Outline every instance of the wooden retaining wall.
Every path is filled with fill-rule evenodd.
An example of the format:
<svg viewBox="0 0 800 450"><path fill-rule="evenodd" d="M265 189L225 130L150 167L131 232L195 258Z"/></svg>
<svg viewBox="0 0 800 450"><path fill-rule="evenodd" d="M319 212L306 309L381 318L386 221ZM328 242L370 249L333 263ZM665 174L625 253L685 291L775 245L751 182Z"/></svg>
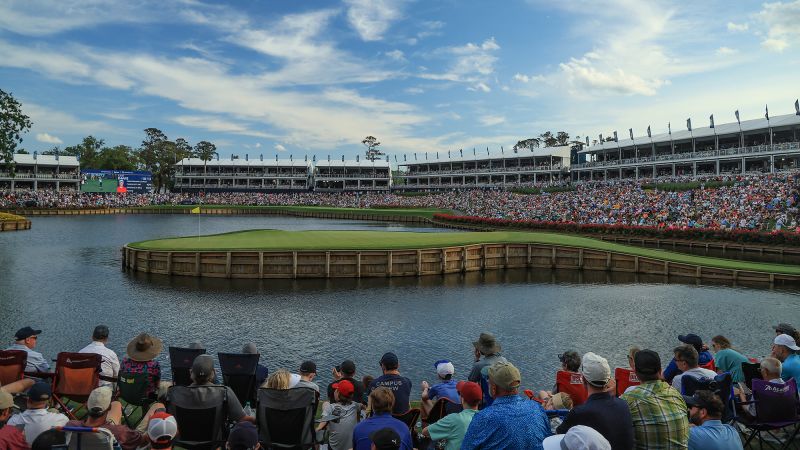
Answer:
<svg viewBox="0 0 800 450"><path fill-rule="evenodd" d="M564 246L533 244L480 244L463 246L409 250L331 251L151 251L134 249L127 246L123 248L123 268L135 271L158 274L203 277L236 278L343 278L418 276L517 268L571 269L622 272L671 276L720 281L777 284L800 282L800 276L716 268L665 261L613 252Z"/></svg>
<svg viewBox="0 0 800 450"><path fill-rule="evenodd" d="M27 230L31 228L31 220L16 220L14 221L0 221L0 232L10 231Z"/></svg>

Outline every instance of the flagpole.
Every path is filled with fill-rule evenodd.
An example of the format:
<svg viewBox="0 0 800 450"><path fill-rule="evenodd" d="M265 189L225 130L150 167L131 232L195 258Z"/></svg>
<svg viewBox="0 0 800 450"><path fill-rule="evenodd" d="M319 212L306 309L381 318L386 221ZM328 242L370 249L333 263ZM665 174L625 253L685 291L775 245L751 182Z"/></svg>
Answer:
<svg viewBox="0 0 800 450"><path fill-rule="evenodd" d="M199 241L200 235L200 212L198 212L198 232L197 237Z"/></svg>

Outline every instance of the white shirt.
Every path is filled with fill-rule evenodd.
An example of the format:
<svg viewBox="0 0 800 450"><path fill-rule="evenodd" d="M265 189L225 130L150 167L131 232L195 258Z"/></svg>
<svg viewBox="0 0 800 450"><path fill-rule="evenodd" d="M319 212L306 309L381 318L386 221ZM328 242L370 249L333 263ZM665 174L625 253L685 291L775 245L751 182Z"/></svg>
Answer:
<svg viewBox="0 0 800 450"><path fill-rule="evenodd" d="M27 444L32 445L34 441L41 433L50 429L55 426L64 426L69 420L67 416L59 413L54 413L44 409L28 409L22 413L13 415L8 421L7 425L15 426L20 425L25 425L23 430Z"/></svg>
<svg viewBox="0 0 800 450"><path fill-rule="evenodd" d="M114 351L106 347L103 342L94 341L78 352L80 353L94 353L102 356L101 373L102 375L110 377L117 377L120 369L120 363L118 357ZM100 382L100 386L106 386L112 384L109 382L101 380Z"/></svg>
<svg viewBox="0 0 800 450"><path fill-rule="evenodd" d="M713 378L717 376L717 373L708 369L698 367L690 369L683 373L674 377L672 385L679 393L683 394L682 387L682 377L687 375L698 379L703 378Z"/></svg>

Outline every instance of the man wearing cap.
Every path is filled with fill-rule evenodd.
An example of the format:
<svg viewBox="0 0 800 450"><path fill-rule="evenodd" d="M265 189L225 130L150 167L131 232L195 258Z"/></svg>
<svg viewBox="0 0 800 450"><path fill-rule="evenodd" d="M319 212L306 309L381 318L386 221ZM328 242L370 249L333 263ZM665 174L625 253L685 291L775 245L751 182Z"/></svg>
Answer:
<svg viewBox="0 0 800 450"><path fill-rule="evenodd" d="M782 364L781 378L786 381L793 377L796 381L800 380L800 355L797 354L800 348L796 343L795 339L787 334L782 334L775 337L772 346L772 357L778 359ZM798 383L798 388L800 391L800 383Z"/></svg>
<svg viewBox="0 0 800 450"><path fill-rule="evenodd" d="M451 401L457 404L460 402L459 396L456 387L456 381L452 379L454 372L454 366L449 360L440 360L433 364L440 382L431 387L426 380L421 383L422 390L421 399L422 418L426 418L430 410L433 406L433 402L441 398L447 398Z"/></svg>
<svg viewBox="0 0 800 450"><path fill-rule="evenodd" d="M465 435L474 416L478 412L478 408L483 397L481 389L477 383L466 381L457 382L456 390L460 396L460 403L463 408L462 412L449 414L423 429L421 434L425 437L429 437L432 441L446 440L446 450L456 450L460 449Z"/></svg>
<svg viewBox="0 0 800 450"><path fill-rule="evenodd" d="M521 377L519 370L509 362L495 362L488 370L490 395L494 398L492 405L475 414L465 436L461 448L465 450L480 449L532 449L541 450L543 440L551 434L549 422L545 413L539 403L519 396Z"/></svg>
<svg viewBox="0 0 800 450"><path fill-rule="evenodd" d="M23 413L15 415L8 420L8 425L13 426L23 426L24 430L25 438L30 446L39 434L55 426L63 426L70 420L63 414L48 411L47 404L52 395L50 384L43 382L38 382L28 390L27 408Z"/></svg>
<svg viewBox="0 0 800 450"><path fill-rule="evenodd" d="M238 398L230 387L218 385L214 383L216 376L213 357L203 353L194 359L190 372L192 383L189 387L176 386L169 389L167 396L167 405L177 400L184 405L191 405L198 408L211 408L217 406L223 397L222 389L226 390L225 394L228 420L235 422L243 420L255 421L252 417L246 415Z"/></svg>
<svg viewBox="0 0 800 450"><path fill-rule="evenodd" d="M262 448L259 441L258 431L255 425L249 422L240 422L234 426L229 435L226 445L226 450L257 450Z"/></svg>
<svg viewBox="0 0 800 450"><path fill-rule="evenodd" d="M340 365L332 369L332 374L334 382L328 385L327 391L328 401L334 401L334 389L333 385L337 382L343 380L349 381L354 387L354 392L353 397L354 401L361 403L364 397L363 392L364 390L363 383L355 379L356 371L356 366L354 362L350 360L345 360Z"/></svg>
<svg viewBox="0 0 800 450"><path fill-rule="evenodd" d="M24 351L28 354L27 359L26 371L32 372L36 371L41 372L48 372L51 366L42 354L33 350L36 346L38 338L42 331L33 329L29 325L18 330L15 334L15 343L8 347L7 350L19 350Z"/></svg>
<svg viewBox="0 0 800 450"><path fill-rule="evenodd" d="M698 335L690 333L685 335L679 335L678 340L683 343L693 346L698 354L698 366L712 371L716 371L716 369L713 356L704 345L702 340ZM668 365L664 370L663 377L667 383L672 383L674 377L681 373L681 371L678 367L675 359L672 359Z"/></svg>
<svg viewBox="0 0 800 450"><path fill-rule="evenodd" d="M645 349L636 353L634 357L635 372L641 384L620 396L628 405L633 422L635 446L636 450L686 448L688 439L688 422L686 405L681 394L661 378L661 363L659 355L654 351Z"/></svg>
<svg viewBox="0 0 800 450"><path fill-rule="evenodd" d="M267 367L259 362L258 361L256 368L256 386L261 387L265 382L269 375L269 371ZM255 344L253 343L248 343L243 346L242 353L247 354L260 354Z"/></svg>
<svg viewBox="0 0 800 450"><path fill-rule="evenodd" d="M582 425L588 426L600 433L611 445L615 449L632 449L634 444L633 427L630 411L626 402L613 396L613 388L608 387L611 377L610 367L606 359L590 352L583 355L580 370L589 395L587 401L582 405L575 407L567 416L564 421L555 431L562 435L575 426Z"/></svg>
<svg viewBox="0 0 800 450"><path fill-rule="evenodd" d="M320 387L312 381L315 378L317 369L316 364L312 361L305 361L301 364L299 372L300 379L295 387L301 387L313 389L317 393L317 397L319 397Z"/></svg>
<svg viewBox="0 0 800 450"><path fill-rule="evenodd" d="M672 386L679 392L683 392L682 387L684 377L692 377L697 379L708 378L712 379L717 375L714 371L707 369L698 366L698 354L695 348L690 345L682 345L674 349L674 360L681 373L675 376L672 382Z"/></svg>
<svg viewBox="0 0 800 450"><path fill-rule="evenodd" d="M608 450L617 449L605 437L596 430L586 425L576 425L569 430L566 434L560 434L548 437L544 440L543 445L544 450Z"/></svg>
<svg viewBox="0 0 800 450"><path fill-rule="evenodd" d="M148 424L147 433L151 448L155 450L171 450L173 446L173 442L178 432L177 420L171 415L165 412L157 412L152 415Z"/></svg>
<svg viewBox="0 0 800 450"><path fill-rule="evenodd" d="M392 412L396 414L402 414L410 409L410 396L412 385L411 380L406 377L400 375L399 368L399 362L397 356L391 352L387 352L381 358L380 363L383 373L370 384L369 391L371 393L375 389L379 387L386 387L392 391L394 398L394 404Z"/></svg>
<svg viewBox="0 0 800 450"><path fill-rule="evenodd" d="M722 415L724 410L724 404L718 396L707 390L699 390L692 396L683 396L689 410L690 421L694 426L690 430L688 445L688 450L743 450L742 442L739 434L733 426L721 422Z"/></svg>
<svg viewBox="0 0 800 450"><path fill-rule="evenodd" d="M413 444L409 428L405 423L391 416L395 399L392 390L386 387L380 386L374 389L370 392L368 402L371 408L372 415L366 419L357 424L353 431L353 450L370 450L372 448L374 432L385 428L389 428L395 432L400 439L400 448L403 450L412 450Z"/></svg>
<svg viewBox="0 0 800 450"><path fill-rule="evenodd" d="M371 450L399 450L401 447L401 437L392 428L385 428L372 433L370 436L372 443Z"/></svg>
<svg viewBox="0 0 800 450"><path fill-rule="evenodd" d="M16 426L7 425L7 421L11 418L15 407L13 397L10 393L0 390L0 449L9 450L29 450L29 446L25 439L25 436L20 427Z"/></svg>
<svg viewBox="0 0 800 450"><path fill-rule="evenodd" d="M117 377L120 369L120 363L117 354L112 350L107 347L109 336L109 328L105 325L99 325L95 327L92 336L92 342L88 345L79 351L79 353L92 353L101 355L102 359L101 370L101 375L108 377ZM99 385L112 385L107 381L101 380Z"/></svg>
<svg viewBox="0 0 800 450"><path fill-rule="evenodd" d="M505 358L500 355L501 347L494 336L490 333L481 333L478 340L473 342L474 350L474 359L475 363L472 368L467 380L480 383L482 375L487 376L488 367L497 362L507 362Z"/></svg>

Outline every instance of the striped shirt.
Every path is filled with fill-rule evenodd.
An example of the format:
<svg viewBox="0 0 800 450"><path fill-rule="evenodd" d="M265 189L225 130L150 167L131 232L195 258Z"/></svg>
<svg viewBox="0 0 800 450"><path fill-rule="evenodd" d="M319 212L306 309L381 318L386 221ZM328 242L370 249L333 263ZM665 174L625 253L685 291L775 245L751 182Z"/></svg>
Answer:
<svg viewBox="0 0 800 450"><path fill-rule="evenodd" d="M646 381L620 397L627 402L633 420L636 449L676 449L687 448L689 433L689 427L687 413L687 407L680 393L662 380Z"/></svg>

